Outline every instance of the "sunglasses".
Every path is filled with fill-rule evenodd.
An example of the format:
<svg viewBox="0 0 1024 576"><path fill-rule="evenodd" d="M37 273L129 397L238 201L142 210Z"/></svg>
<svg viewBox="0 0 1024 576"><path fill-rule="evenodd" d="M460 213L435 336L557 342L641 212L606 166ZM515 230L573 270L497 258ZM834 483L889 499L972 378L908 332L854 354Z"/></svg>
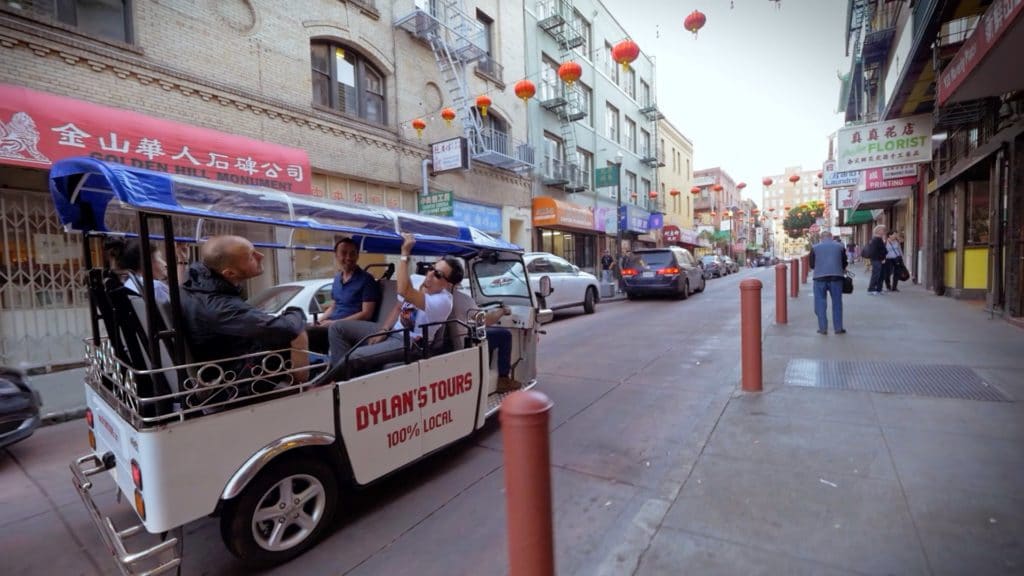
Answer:
<svg viewBox="0 0 1024 576"><path fill-rule="evenodd" d="M428 273L433 273L435 277L443 281L447 282L449 279L436 269L435 265L429 265L426 269Z"/></svg>

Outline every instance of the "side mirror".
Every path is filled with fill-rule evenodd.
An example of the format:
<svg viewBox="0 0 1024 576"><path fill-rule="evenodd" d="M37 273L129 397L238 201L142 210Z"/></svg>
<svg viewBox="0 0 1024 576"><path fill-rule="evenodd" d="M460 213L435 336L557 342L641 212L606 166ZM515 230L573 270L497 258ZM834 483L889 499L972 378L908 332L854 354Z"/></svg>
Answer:
<svg viewBox="0 0 1024 576"><path fill-rule="evenodd" d="M539 285L540 290L538 294L541 298L545 298L550 295L553 291L551 280L549 276L545 275L540 278Z"/></svg>
<svg viewBox="0 0 1024 576"><path fill-rule="evenodd" d="M574 273L578 275L580 273L580 269L578 266L574 265L572 265L572 266Z"/></svg>
<svg viewBox="0 0 1024 576"><path fill-rule="evenodd" d="M313 325L316 325L318 322L318 315L322 313L323 311L322 307L318 299L314 296L311 300L308 311L312 315Z"/></svg>

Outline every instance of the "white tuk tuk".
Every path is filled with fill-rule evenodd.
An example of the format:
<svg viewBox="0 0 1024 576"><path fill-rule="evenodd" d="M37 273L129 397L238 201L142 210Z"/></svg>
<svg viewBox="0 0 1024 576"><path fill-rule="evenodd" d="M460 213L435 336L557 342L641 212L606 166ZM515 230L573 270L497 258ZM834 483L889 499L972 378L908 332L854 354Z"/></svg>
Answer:
<svg viewBox="0 0 1024 576"><path fill-rule="evenodd" d="M498 301L512 311L498 323L512 332L513 377L531 388L537 384L536 349L540 327L552 314L537 307L542 294L531 293L521 249L454 221L285 194L281 192L142 170L83 157L58 161L51 170L50 189L64 228L84 234L82 264L88 283L93 335L85 342L88 369L85 385L90 453L71 463L74 483L120 570L126 574L159 574L181 566L183 526L205 516L218 516L226 548L250 565L273 565L300 555L330 529L344 496L474 433L498 409L504 395L498 393L483 321L485 307ZM415 256L455 255L465 260L468 289L457 290L453 313L433 342L425 342L420 352L365 376L341 380L324 364L312 364L309 379L299 383L287 350L261 351L250 374L227 373L217 362L192 363L174 263L175 243L201 243L217 229L217 222L267 228L270 241L253 243L265 249L331 251L335 237L350 236L368 253L398 255L403 232L416 235ZM124 286L100 255L100 239L111 234L137 236L143 249L141 295ZM106 472L136 513L138 524L118 527L93 500L93 477ZM149 253L160 245L168 258L169 303L157 302ZM294 244L296 232L319 241ZM541 279L542 292L550 291L550 283ZM380 279L386 294L389 278Z"/></svg>

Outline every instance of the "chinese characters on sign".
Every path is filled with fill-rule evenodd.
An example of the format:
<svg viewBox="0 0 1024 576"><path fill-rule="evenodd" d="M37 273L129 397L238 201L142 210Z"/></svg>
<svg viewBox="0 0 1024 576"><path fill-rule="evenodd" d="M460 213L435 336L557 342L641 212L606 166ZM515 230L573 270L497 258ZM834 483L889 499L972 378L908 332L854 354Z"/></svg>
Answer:
<svg viewBox="0 0 1024 576"><path fill-rule="evenodd" d="M0 83L0 134L4 134L0 152L0 162L38 168L48 168L56 160L76 156L85 156L151 170L307 194L311 191L309 162L305 151L98 105Z"/></svg>
<svg viewBox="0 0 1024 576"><path fill-rule="evenodd" d="M430 194L418 196L418 212L423 214L449 217L453 215L453 200L451 191L432 191Z"/></svg>
<svg viewBox="0 0 1024 576"><path fill-rule="evenodd" d="M453 208L455 219L488 233L500 235L502 232L502 213L501 208L482 205L455 200Z"/></svg>
<svg viewBox="0 0 1024 576"><path fill-rule="evenodd" d="M929 114L882 122L849 127L839 130L837 137L837 149L836 168L841 171L854 171L896 165L931 162L931 146L932 120Z"/></svg>
<svg viewBox="0 0 1024 576"><path fill-rule="evenodd" d="M434 173L439 173L459 169L469 169L468 152L468 144L465 138L459 137L431 144L432 152L432 169Z"/></svg>

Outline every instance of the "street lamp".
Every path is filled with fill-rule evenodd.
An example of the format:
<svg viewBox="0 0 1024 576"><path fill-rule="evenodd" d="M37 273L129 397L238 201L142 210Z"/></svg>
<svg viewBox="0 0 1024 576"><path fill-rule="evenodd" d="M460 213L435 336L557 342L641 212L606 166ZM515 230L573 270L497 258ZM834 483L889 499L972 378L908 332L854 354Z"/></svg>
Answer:
<svg viewBox="0 0 1024 576"><path fill-rule="evenodd" d="M622 228L625 220L621 216L621 209L622 205L621 198L622 187L621 180L621 168L624 156L621 150L617 150L613 162L616 168L616 180L617 184L616 201L616 211L615 215L616 221L616 262L621 264L621 254Z"/></svg>

